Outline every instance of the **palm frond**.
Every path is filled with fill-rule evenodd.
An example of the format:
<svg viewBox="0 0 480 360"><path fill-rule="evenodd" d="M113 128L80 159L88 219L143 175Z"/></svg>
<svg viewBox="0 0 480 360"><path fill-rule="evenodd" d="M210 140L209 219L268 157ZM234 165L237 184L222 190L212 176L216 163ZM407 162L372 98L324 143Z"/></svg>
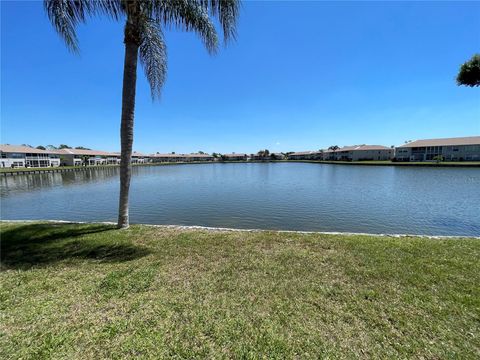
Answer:
<svg viewBox="0 0 480 360"><path fill-rule="evenodd" d="M237 19L239 15L240 7L240 0L201 0L202 6L208 10L212 16L217 17L217 15L223 30L224 41L226 42L231 39L235 40L236 36L236 31Z"/></svg>
<svg viewBox="0 0 480 360"><path fill-rule="evenodd" d="M159 98L161 94L161 90L166 78L167 68L167 52L163 34L157 23L153 20L149 19L141 22L141 27L140 31L141 41L139 48L139 57L145 73L145 75L150 85L151 91L152 99Z"/></svg>
<svg viewBox="0 0 480 360"><path fill-rule="evenodd" d="M160 23L168 26L171 25L181 28L183 30L196 32L201 38L207 50L211 53L215 53L218 47L218 37L215 27L208 14L208 9L203 6L199 0L178 0L172 1L152 0L152 17Z"/></svg>
<svg viewBox="0 0 480 360"><path fill-rule="evenodd" d="M69 49L73 52L78 52L78 41L75 28L78 23L85 22L85 17L90 5L88 1L53 0L52 0L46 0L44 3L44 7L48 17L57 32L63 39Z"/></svg>
<svg viewBox="0 0 480 360"><path fill-rule="evenodd" d="M48 17L56 31L63 39L70 50L75 53L79 52L78 43L78 39L76 35L76 26L80 23L84 23L87 17L99 14L106 15L115 19L119 19L124 10L123 4L122 0L44 0L44 7Z"/></svg>

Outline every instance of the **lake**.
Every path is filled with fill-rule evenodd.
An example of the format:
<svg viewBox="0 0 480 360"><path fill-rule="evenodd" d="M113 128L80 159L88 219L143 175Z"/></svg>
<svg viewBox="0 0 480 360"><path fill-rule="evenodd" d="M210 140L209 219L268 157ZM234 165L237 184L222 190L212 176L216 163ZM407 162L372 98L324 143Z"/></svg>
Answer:
<svg viewBox="0 0 480 360"><path fill-rule="evenodd" d="M296 163L252 163L198 164L134 167L131 188L130 213L132 223L193 225L217 227L381 233L480 236L480 168L385 167ZM46 219L84 221L116 221L119 191L118 168L109 168L63 173L53 173L4 177L0 179L1 218L5 220L18 219Z"/></svg>

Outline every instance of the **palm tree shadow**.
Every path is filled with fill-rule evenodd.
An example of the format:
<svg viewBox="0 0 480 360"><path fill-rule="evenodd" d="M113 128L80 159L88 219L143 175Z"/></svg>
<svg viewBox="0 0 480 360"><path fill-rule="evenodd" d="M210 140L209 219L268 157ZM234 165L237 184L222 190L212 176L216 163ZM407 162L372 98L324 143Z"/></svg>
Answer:
<svg viewBox="0 0 480 360"><path fill-rule="evenodd" d="M44 266L61 261L71 259L88 259L109 262L123 262L140 258L149 254L149 250L120 239L117 231L113 225L70 224L30 224L12 228L1 232L1 269L27 269L33 266ZM90 236L98 233L107 233L100 236Z"/></svg>

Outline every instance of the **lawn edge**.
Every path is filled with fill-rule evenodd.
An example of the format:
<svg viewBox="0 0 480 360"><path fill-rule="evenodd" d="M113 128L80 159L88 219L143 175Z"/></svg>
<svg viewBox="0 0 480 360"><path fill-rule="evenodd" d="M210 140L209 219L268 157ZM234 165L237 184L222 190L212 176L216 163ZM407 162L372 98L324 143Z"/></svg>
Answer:
<svg viewBox="0 0 480 360"><path fill-rule="evenodd" d="M344 232L310 231L292 230L260 229L244 229L238 228L216 227L193 225L179 225L169 224L165 225L157 224L150 224L134 223L133 226L138 226L165 229L192 231L221 232L236 232L259 233L299 234L314 234L338 236L361 236L380 237L403 238L412 238L410 237L429 239L471 239L480 240L480 236L446 235L407 234L374 233L352 232ZM38 223L57 224L91 224L116 225L116 222L99 222L60 220L45 219L31 220L4 220L0 219L0 224L19 224L23 223L32 224Z"/></svg>

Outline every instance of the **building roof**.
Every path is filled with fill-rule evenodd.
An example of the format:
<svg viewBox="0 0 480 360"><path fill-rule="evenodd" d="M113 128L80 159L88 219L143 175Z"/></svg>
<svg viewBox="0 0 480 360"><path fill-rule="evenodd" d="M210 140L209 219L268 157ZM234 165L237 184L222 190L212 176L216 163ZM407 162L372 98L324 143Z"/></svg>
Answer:
<svg viewBox="0 0 480 360"><path fill-rule="evenodd" d="M198 157L202 157L207 158L212 157L212 155L206 154L192 153L194 154L173 154L170 153L166 154L153 154L149 156L152 157L158 157L177 158L181 158Z"/></svg>
<svg viewBox="0 0 480 360"><path fill-rule="evenodd" d="M334 152L356 151L377 150L392 150L391 148L386 146L380 145L368 145L362 144L364 145L357 145L345 146L338 149ZM335 151L331 150L325 150L324 153L332 153Z"/></svg>
<svg viewBox="0 0 480 360"><path fill-rule="evenodd" d="M168 153L166 154L151 154L150 157L183 157L183 155L181 154L174 154Z"/></svg>
<svg viewBox="0 0 480 360"><path fill-rule="evenodd" d="M223 156L228 157L245 157L248 155L244 153L233 153L231 154L223 154Z"/></svg>
<svg viewBox="0 0 480 360"><path fill-rule="evenodd" d="M66 149L61 149L57 150L57 153L60 154L81 155L90 156L120 156L120 153L102 151L98 150L75 149L70 149L64 148Z"/></svg>
<svg viewBox="0 0 480 360"><path fill-rule="evenodd" d="M322 153L319 151L302 151L300 152L294 152L289 154L290 156L292 155L296 156L295 155L301 156L302 155L309 155Z"/></svg>
<svg viewBox="0 0 480 360"><path fill-rule="evenodd" d="M470 137L444 138L438 139L428 139L418 140L399 146L401 148L421 147L430 146L447 146L470 145L480 145L480 136L472 136Z"/></svg>
<svg viewBox="0 0 480 360"><path fill-rule="evenodd" d="M146 155L142 153L134 151L133 153L132 151L132 157L149 157L149 155ZM117 154L120 155L120 153Z"/></svg>
<svg viewBox="0 0 480 360"><path fill-rule="evenodd" d="M194 154L186 154L183 156L188 157L199 157L208 158L212 157L212 155L206 154L192 153Z"/></svg>
<svg viewBox="0 0 480 360"><path fill-rule="evenodd" d="M43 150L21 145L12 145L6 144L4 145L0 145L0 152L11 153L25 153L44 154L59 154L59 150Z"/></svg>

